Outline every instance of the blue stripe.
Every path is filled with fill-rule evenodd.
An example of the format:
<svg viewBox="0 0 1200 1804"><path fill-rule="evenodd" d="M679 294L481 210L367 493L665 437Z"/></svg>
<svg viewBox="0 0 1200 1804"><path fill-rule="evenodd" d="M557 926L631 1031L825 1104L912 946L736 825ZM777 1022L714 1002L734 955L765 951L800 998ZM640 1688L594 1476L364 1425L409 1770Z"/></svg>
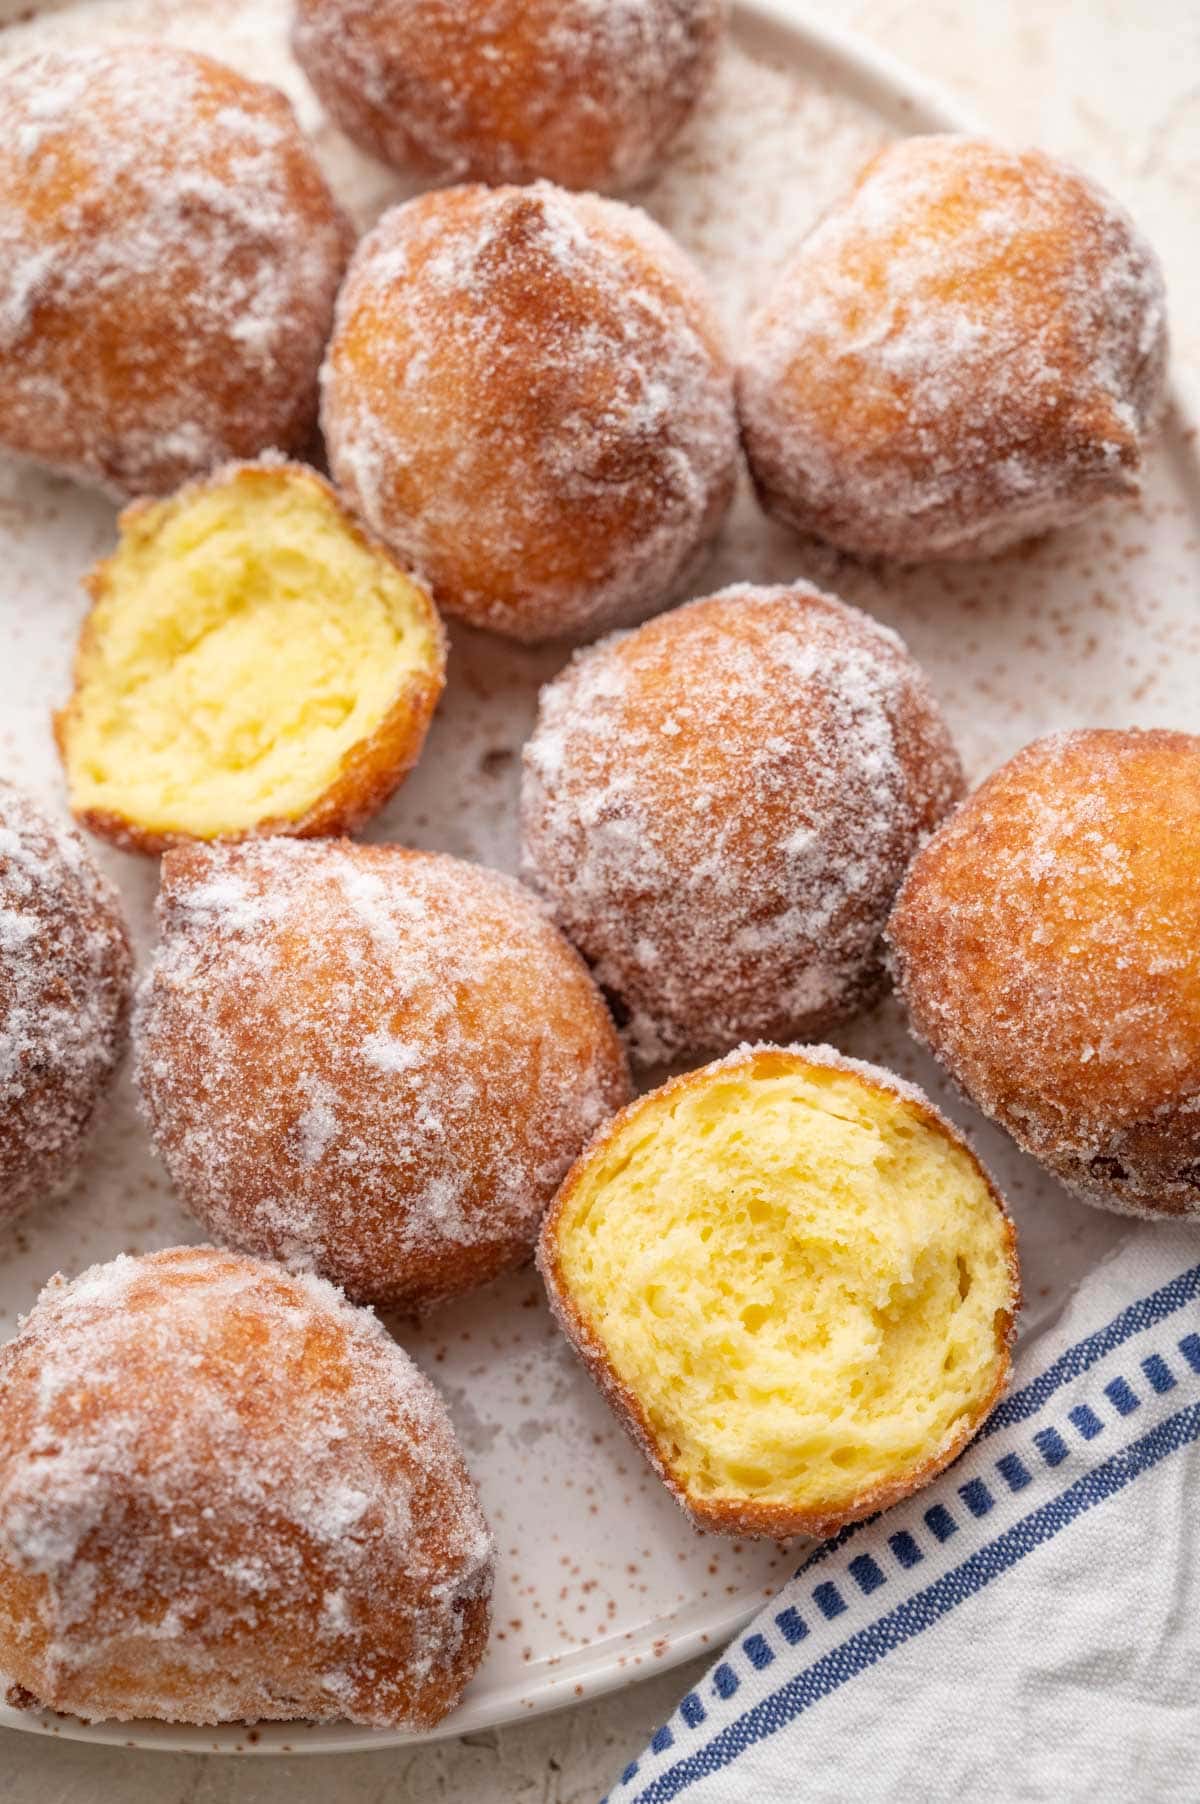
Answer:
<svg viewBox="0 0 1200 1804"><path fill-rule="evenodd" d="M1015 1452L1010 1452L996 1462L997 1469L1012 1492L1016 1493L1025 1488L1032 1482L1032 1476L1025 1464Z"/></svg>
<svg viewBox="0 0 1200 1804"><path fill-rule="evenodd" d="M959 1494L973 1516L980 1519L994 1507L994 1498L982 1479L974 1477L959 1488Z"/></svg>
<svg viewBox="0 0 1200 1804"><path fill-rule="evenodd" d="M886 1615L854 1634L722 1730L713 1740L654 1779L638 1795L637 1804L669 1804L689 1783L725 1768L749 1746L773 1734L878 1660L924 1631L1071 1524L1075 1519L1114 1495L1173 1453L1200 1439L1200 1403L1172 1415L1139 1440L1086 1473L1062 1493L1022 1519L949 1572Z"/></svg>
<svg viewBox="0 0 1200 1804"><path fill-rule="evenodd" d="M1114 1348L1178 1310L1200 1294L1200 1264L1182 1272L1158 1290L1132 1304L1102 1328L1064 1351L1045 1371L1004 1399L979 1431L978 1440L1036 1415L1051 1396L1083 1373Z"/></svg>
<svg viewBox="0 0 1200 1804"><path fill-rule="evenodd" d="M910 1569L923 1560L924 1556L913 1536L907 1531L899 1531L889 1537L889 1544L902 1567Z"/></svg>
<svg viewBox="0 0 1200 1804"><path fill-rule="evenodd" d="M836 1586L830 1582L825 1582L814 1588L813 1598L821 1612L827 1620L831 1620L845 1611L847 1606Z"/></svg>
<svg viewBox="0 0 1200 1804"><path fill-rule="evenodd" d="M861 1554L850 1560L848 1570L864 1594L868 1595L886 1583L886 1576L874 1558L869 1554Z"/></svg>
<svg viewBox="0 0 1200 1804"><path fill-rule="evenodd" d="M1049 1427L1034 1434L1033 1440L1047 1465L1054 1468L1068 1458L1069 1450L1065 1441L1057 1429Z"/></svg>
<svg viewBox="0 0 1200 1804"><path fill-rule="evenodd" d="M1140 1405L1141 1400L1132 1389L1124 1378L1119 1377L1112 1380L1103 1387L1104 1393L1121 1416L1127 1416L1135 1411Z"/></svg>
<svg viewBox="0 0 1200 1804"><path fill-rule="evenodd" d="M1068 1413L1068 1417L1084 1439L1089 1441L1097 1437L1103 1430L1103 1423L1089 1405L1081 1404L1072 1408Z"/></svg>
<svg viewBox="0 0 1200 1804"><path fill-rule="evenodd" d="M790 1645L794 1645L805 1638L809 1632L807 1625L794 1607L788 1606L776 1615L775 1621L785 1639Z"/></svg>
<svg viewBox="0 0 1200 1804"><path fill-rule="evenodd" d="M1155 1392L1162 1395L1176 1387L1177 1381L1162 1356L1153 1353L1142 1361L1142 1369Z"/></svg>

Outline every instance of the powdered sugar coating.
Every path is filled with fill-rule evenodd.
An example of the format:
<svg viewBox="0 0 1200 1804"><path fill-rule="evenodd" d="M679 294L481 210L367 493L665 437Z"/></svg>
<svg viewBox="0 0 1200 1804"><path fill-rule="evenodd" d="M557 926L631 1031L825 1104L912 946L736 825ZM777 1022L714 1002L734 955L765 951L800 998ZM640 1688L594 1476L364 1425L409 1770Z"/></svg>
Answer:
<svg viewBox="0 0 1200 1804"><path fill-rule="evenodd" d="M628 1035L635 1055L646 1062L728 1048L749 1037L780 1040L817 1034L870 1001L881 981L880 934L897 885L916 847L961 792L961 768L927 683L895 634L807 584L773 588L733 587L585 650L542 693L537 727L525 751L522 808L524 858L530 878L548 897L561 924L628 1015Z"/></svg>
<svg viewBox="0 0 1200 1804"><path fill-rule="evenodd" d="M84 1716L200 1722L337 1717L383 1726L428 1726L454 1705L483 1652L491 1587L493 1545L439 1396L369 1312L353 1309L331 1285L201 1246L113 1260L73 1280L52 1279L15 1338L0 1351L0 1651L5 1671L40 1702Z"/></svg>
<svg viewBox="0 0 1200 1804"><path fill-rule="evenodd" d="M630 1094L623 1054L602 1001L579 960L519 884L449 857L391 847L266 841L174 851L164 861L159 913L163 940L138 1002L136 1077L155 1139L186 1206L222 1240L333 1278L357 1299L418 1307L478 1285L529 1256L542 1211L585 1140Z"/></svg>
<svg viewBox="0 0 1200 1804"><path fill-rule="evenodd" d="M865 167L849 194L822 217L781 272L750 324L737 383L745 444L763 504L789 524L848 550L914 560L987 554L1081 516L1106 497L1137 491L1144 443L1163 403L1167 340L1163 276L1153 252L1123 210L1093 181L1040 151L1011 152L983 141L949 135L905 139L886 148Z"/></svg>
<svg viewBox="0 0 1200 1804"><path fill-rule="evenodd" d="M648 178L691 113L713 73L725 9L724 0L297 0L292 49L333 119L363 149L400 168L416 163L449 178L518 183L544 177L574 188L624 188Z"/></svg>
<svg viewBox="0 0 1200 1804"><path fill-rule="evenodd" d="M478 625L530 642L642 616L669 600L717 529L732 498L738 462L731 375L702 279L671 239L636 208L539 184L524 189L465 187L423 195L386 214L358 248L342 291L322 381L322 422L334 475L373 531L431 581L439 606Z"/></svg>
<svg viewBox="0 0 1200 1804"><path fill-rule="evenodd" d="M0 84L0 440L7 448L119 494L166 491L228 459L254 456L268 447L300 450L316 422L316 376L352 235L282 94L188 50L137 40L118 47L44 51L6 72Z"/></svg>
<svg viewBox="0 0 1200 1804"><path fill-rule="evenodd" d="M1026 748L985 782L923 849L901 889L889 927L896 977L913 1026L974 1102L1082 1197L1119 1211L1150 1216L1200 1215L1200 738L1178 732L1095 730L1056 733Z"/></svg>
<svg viewBox="0 0 1200 1804"><path fill-rule="evenodd" d="M132 958L116 892L98 870L79 835L51 820L27 794L0 782L0 1222L51 1196L73 1179L85 1142L125 1046Z"/></svg>

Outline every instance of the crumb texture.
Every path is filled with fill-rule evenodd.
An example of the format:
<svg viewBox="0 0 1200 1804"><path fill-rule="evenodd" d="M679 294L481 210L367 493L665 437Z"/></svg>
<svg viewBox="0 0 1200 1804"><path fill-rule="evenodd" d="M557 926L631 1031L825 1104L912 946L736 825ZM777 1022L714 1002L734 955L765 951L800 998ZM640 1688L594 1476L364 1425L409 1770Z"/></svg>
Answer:
<svg viewBox="0 0 1200 1804"><path fill-rule="evenodd" d="M80 818L121 823L145 838L236 836L269 825L284 830L326 826L322 806L328 802L352 822L360 811L360 767L365 767L368 800L380 802L415 760L441 687L444 657L440 625L427 595L383 551L367 542L326 485L297 466L267 464L233 468L162 503L136 506L123 515L120 547L89 578L95 602L80 639L74 694L59 723L73 809Z"/></svg>
<svg viewBox="0 0 1200 1804"><path fill-rule="evenodd" d="M899 1494L946 1463L994 1400L1007 1368L1007 1345L1016 1299L1011 1227L977 1162L956 1135L885 1074L807 1049L741 1052L639 1101L577 1169L550 1221L542 1257L562 1305L640 1412L652 1450L685 1501L703 1515L771 1509L791 1514L795 1525L844 1521Z"/></svg>

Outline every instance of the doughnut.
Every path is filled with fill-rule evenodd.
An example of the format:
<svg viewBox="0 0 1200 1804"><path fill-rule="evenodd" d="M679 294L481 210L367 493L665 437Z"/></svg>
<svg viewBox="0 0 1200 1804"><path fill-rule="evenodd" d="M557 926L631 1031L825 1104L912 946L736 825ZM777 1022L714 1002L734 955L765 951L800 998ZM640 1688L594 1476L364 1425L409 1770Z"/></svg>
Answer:
<svg viewBox="0 0 1200 1804"><path fill-rule="evenodd" d="M1012 151L979 139L939 135L905 139L884 149L862 170L849 194L827 211L775 279L747 327L737 388L744 444L761 502L770 515L848 552L913 561L983 557L1082 517L1107 497L1138 492L1145 445L1163 401L1167 340L1163 279L1156 256L1115 201L1082 173L1038 150Z"/></svg>
<svg viewBox="0 0 1200 1804"><path fill-rule="evenodd" d="M143 1718L198 1724L303 1718L393 1728L428 1728L453 1708L480 1661L488 1634L493 1545L440 1397L369 1312L353 1309L330 1284L207 1247L184 1247L95 1266L71 1282L53 1277L0 1360L0 1667L30 1702L92 1720Z"/></svg>
<svg viewBox="0 0 1200 1804"><path fill-rule="evenodd" d="M162 494L229 459L252 457L268 447L301 450L315 426L317 374L352 236L283 95L191 50L138 40L117 46L45 51L0 75L0 448L117 495Z"/></svg>
<svg viewBox="0 0 1200 1804"><path fill-rule="evenodd" d="M1078 1196L1112 1210L1151 1218L1200 1215L1200 739L1182 732L1090 729L1056 733L1027 747L990 777L923 848L901 888L888 929L895 979L913 1029L976 1105Z"/></svg>
<svg viewBox="0 0 1200 1804"><path fill-rule="evenodd" d="M162 939L135 1013L136 1078L154 1139L186 1208L221 1241L331 1278L355 1300L417 1310L486 1282L531 1255L539 1220L567 1168L596 1128L631 1095L624 1055L601 998L577 957L514 881L454 858L395 847L279 839L177 849L164 857L159 912Z"/></svg>
<svg viewBox="0 0 1200 1804"><path fill-rule="evenodd" d="M724 0L491 0L297 0L292 36L293 52L334 122L366 152L397 168L419 167L445 178L523 184L541 176L575 189L625 188L651 178L703 94L714 69L723 25Z"/></svg>
<svg viewBox="0 0 1200 1804"><path fill-rule="evenodd" d="M544 1221L537 1254L552 1306L570 1341L657 1472L700 1528L744 1535L826 1537L918 1490L957 1456L1005 1390L1020 1287L1013 1225L989 1178L959 1135L919 1092L875 1067L843 1059L826 1047L748 1047L641 1097L612 1121L573 1167Z"/></svg>
<svg viewBox="0 0 1200 1804"><path fill-rule="evenodd" d="M279 461L229 466L162 501L137 501L120 518L120 544L84 579L93 604L81 630L72 696L55 721L73 811L80 823L128 850L154 853L187 841L265 834L328 835L354 830L383 804L415 763L445 680L445 634L426 590L361 530L329 484L309 469Z"/></svg>
<svg viewBox="0 0 1200 1804"><path fill-rule="evenodd" d="M32 798L6 782L0 782L0 1225L68 1187L75 1177L85 1145L126 1044L133 959L116 892L101 874L77 833L52 821Z"/></svg>
<svg viewBox="0 0 1200 1804"><path fill-rule="evenodd" d="M538 183L529 189L464 187L425 194L385 214L351 260L323 373L322 422L334 477L375 534L429 579L440 608L471 623L525 642L577 634L655 611L681 587L725 515L737 478L737 433L730 371L701 277L665 233L636 208Z"/></svg>
<svg viewBox="0 0 1200 1804"><path fill-rule="evenodd" d="M647 1063L727 1050L747 1038L813 1037L873 1001L883 981L881 934L899 881L916 847L962 792L959 762L925 678L892 631L799 581L787 587L732 587L584 650L541 693L537 725L525 751L521 806L524 869L613 1002L636 1057Z"/></svg>

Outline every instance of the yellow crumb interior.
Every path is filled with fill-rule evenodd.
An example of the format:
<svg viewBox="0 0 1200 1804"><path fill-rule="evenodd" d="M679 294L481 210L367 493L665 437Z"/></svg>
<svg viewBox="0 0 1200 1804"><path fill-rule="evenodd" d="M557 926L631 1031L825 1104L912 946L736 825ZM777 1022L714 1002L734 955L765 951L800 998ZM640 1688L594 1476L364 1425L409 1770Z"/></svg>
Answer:
<svg viewBox="0 0 1200 1804"><path fill-rule="evenodd" d="M316 484L281 470L269 478L219 483L134 516L108 566L106 592L91 615L91 638L82 655L76 693L66 724L65 752L72 807L115 813L152 832L180 831L202 838L249 828L266 819L298 820L336 781L348 753L377 729L416 676L437 665L438 648L422 595L399 571L349 532L332 500Z"/></svg>
<svg viewBox="0 0 1200 1804"><path fill-rule="evenodd" d="M832 1068L809 1065L784 1075L717 1072L702 1090L678 1092L668 1112L642 1107L571 1196L559 1222L558 1249L564 1283L648 1417L664 1460L693 1497L834 1510L883 1481L896 1480L937 1453L977 1412L997 1380L1002 1316L1013 1308L1004 1221L969 1154L930 1127L913 1106Z"/></svg>

